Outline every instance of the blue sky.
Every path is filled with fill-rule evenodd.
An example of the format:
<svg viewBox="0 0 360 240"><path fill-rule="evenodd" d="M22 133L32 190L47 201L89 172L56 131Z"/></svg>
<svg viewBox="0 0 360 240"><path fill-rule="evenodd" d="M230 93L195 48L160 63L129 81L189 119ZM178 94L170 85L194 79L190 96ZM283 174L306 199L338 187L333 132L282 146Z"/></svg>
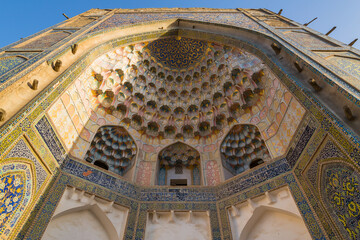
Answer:
<svg viewBox="0 0 360 240"><path fill-rule="evenodd" d="M2 10L0 16L0 29L2 33L0 39L0 47L3 47L18 40L65 20L61 13L65 12L70 18L91 8L140 8L163 7L200 7L223 8L266 8L275 12L284 9L282 15L300 23L304 23L316 17L319 19L308 26L320 32L325 33L334 26L338 27L330 36L345 43L349 43L356 38L360 38L360 16L359 12L360 8L360 0L303 0L299 1L287 0L245 0L241 1L229 0L210 0L206 1L200 0L184 0L180 1L172 0L151 0L149 1L137 0L118 1L114 0L71 0L62 0L58 1L44 0L17 0L19 1L2 0ZM353 46L360 49L360 40Z"/></svg>

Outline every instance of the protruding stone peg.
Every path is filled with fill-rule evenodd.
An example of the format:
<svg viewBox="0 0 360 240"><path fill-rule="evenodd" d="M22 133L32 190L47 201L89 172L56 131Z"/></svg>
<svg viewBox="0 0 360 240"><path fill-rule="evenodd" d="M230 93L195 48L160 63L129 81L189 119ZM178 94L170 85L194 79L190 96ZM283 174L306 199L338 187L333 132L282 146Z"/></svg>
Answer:
<svg viewBox="0 0 360 240"><path fill-rule="evenodd" d="M28 82L27 85L33 90L37 90L38 89L38 85L39 81L35 79L35 81L34 79L32 83Z"/></svg>
<svg viewBox="0 0 360 240"><path fill-rule="evenodd" d="M318 92L322 90L322 87L319 86L315 79L310 79L308 82L313 88L316 92Z"/></svg>
<svg viewBox="0 0 360 240"><path fill-rule="evenodd" d="M64 13L61 14L66 18L69 19L69 17Z"/></svg>
<svg viewBox="0 0 360 240"><path fill-rule="evenodd" d="M60 60L56 60L54 64L54 62L52 62L52 67L55 72L58 72L59 71L62 64L62 61Z"/></svg>
<svg viewBox="0 0 360 240"><path fill-rule="evenodd" d="M304 68L299 66L301 65L296 61L295 60L294 65L300 74L302 72Z"/></svg>
<svg viewBox="0 0 360 240"><path fill-rule="evenodd" d="M350 121L354 120L355 118L351 110L348 106L344 105L346 106L343 107L346 118Z"/></svg>
<svg viewBox="0 0 360 240"><path fill-rule="evenodd" d="M281 15L281 14L283 10L284 9L280 9L278 13L277 14L277 15Z"/></svg>
<svg viewBox="0 0 360 240"><path fill-rule="evenodd" d="M309 22L304 24L304 26L307 26L317 19L317 17L316 17L310 21Z"/></svg>
<svg viewBox="0 0 360 240"><path fill-rule="evenodd" d="M0 108L0 122L4 121L6 116L6 111L4 109Z"/></svg>
<svg viewBox="0 0 360 240"><path fill-rule="evenodd" d="M358 38L355 39L350 43L347 45L352 46L357 42Z"/></svg>
<svg viewBox="0 0 360 240"><path fill-rule="evenodd" d="M281 51L282 48L277 45L276 43L272 43L271 46L274 51L276 54L277 55L279 55Z"/></svg>
<svg viewBox="0 0 360 240"><path fill-rule="evenodd" d="M73 44L71 47L72 54L76 54L76 53L78 49L78 44Z"/></svg>
<svg viewBox="0 0 360 240"><path fill-rule="evenodd" d="M336 28L336 26L333 27L333 28L328 31L325 35L327 35L327 36L333 32Z"/></svg>

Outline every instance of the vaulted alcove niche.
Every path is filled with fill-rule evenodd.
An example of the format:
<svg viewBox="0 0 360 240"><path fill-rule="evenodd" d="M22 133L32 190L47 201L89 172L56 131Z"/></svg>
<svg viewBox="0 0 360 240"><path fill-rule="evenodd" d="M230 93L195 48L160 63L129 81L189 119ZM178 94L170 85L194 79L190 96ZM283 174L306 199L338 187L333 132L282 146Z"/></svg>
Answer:
<svg viewBox="0 0 360 240"><path fill-rule="evenodd" d="M212 185L246 170L256 160L263 161L278 157L286 153L291 140L305 112L303 108L262 60L243 49L229 45L182 36L176 31L157 39L119 46L99 55L84 71L47 112L65 146L73 157L87 161L123 176L133 161L121 161L125 157L111 153L116 140L105 137L115 130L103 125L121 126L122 131L128 131L132 140L127 143L118 143L127 149L137 167L124 177L143 185L159 184L158 172L163 173L164 158L160 160L161 166L157 164L159 150L179 140L190 145L203 156L195 166L203 165L204 168L194 168L206 177L205 184ZM229 142L229 136L238 139L238 134L229 133L225 140L221 141L230 128L238 123L249 124L241 128L246 132L250 125L251 143L245 143L248 153L243 160L237 155L238 166L229 163L234 156L229 156L224 161L225 147L220 143L234 145L234 141ZM139 148L139 153L136 160L134 151L135 141ZM120 168L108 161L124 164ZM222 164L225 168L225 174L220 171ZM68 131L60 131L64 124ZM245 166L239 166L245 161ZM166 165L173 168L173 164Z"/></svg>
<svg viewBox="0 0 360 240"><path fill-rule="evenodd" d="M270 160L270 156L267 148L265 144L257 127L253 125L237 125L232 128L223 141L220 146L221 158L225 173L224 174L226 178L239 174L247 170L257 166L265 162Z"/></svg>
<svg viewBox="0 0 360 240"><path fill-rule="evenodd" d="M158 172L157 176L158 180L158 185L184 186L193 185L200 185L202 181L201 172L200 157L200 153L195 149L181 142L177 142L163 149L159 154Z"/></svg>
<svg viewBox="0 0 360 240"><path fill-rule="evenodd" d="M127 131L123 127L113 126L103 126L98 129L91 143L90 147L85 156L86 161L104 169L115 173L122 176L132 167L134 163L134 159L136 155L137 151L136 145L134 141Z"/></svg>

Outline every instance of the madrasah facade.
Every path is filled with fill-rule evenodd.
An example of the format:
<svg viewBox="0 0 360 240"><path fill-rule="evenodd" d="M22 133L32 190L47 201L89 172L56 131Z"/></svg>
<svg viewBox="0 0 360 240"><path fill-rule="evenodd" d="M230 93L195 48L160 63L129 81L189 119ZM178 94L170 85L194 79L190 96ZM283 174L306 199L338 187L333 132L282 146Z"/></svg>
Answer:
<svg viewBox="0 0 360 240"><path fill-rule="evenodd" d="M5 47L0 52L0 239L157 239L234 239L360 239L360 155L359 151L360 115L360 51L352 47L353 43L345 44L307 27L311 23L301 24L265 9L92 9Z"/></svg>

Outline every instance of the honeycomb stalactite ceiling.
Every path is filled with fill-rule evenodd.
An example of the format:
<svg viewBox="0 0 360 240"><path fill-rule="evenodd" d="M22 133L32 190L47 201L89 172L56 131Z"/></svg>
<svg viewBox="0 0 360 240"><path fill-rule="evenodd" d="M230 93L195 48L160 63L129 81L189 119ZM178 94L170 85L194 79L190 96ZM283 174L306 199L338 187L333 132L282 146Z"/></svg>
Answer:
<svg viewBox="0 0 360 240"><path fill-rule="evenodd" d="M221 144L220 149L223 166L227 168L230 172L236 175L250 168L251 163L259 162L259 160L266 161L270 159L270 155L266 146L257 127L252 125L235 125L231 130L225 138Z"/></svg>
<svg viewBox="0 0 360 240"><path fill-rule="evenodd" d="M200 160L200 156L199 152L195 149L183 143L179 142L176 143L171 145L162 150L159 154L159 156L160 164L163 165L167 166L172 167L180 163L182 165L187 167L192 165L199 164Z"/></svg>
<svg viewBox="0 0 360 240"><path fill-rule="evenodd" d="M264 103L267 86L270 81L264 76L267 69L258 58L239 49L214 43L186 38L170 37L158 39L150 42L143 42L117 48L101 56L92 63L86 74L88 94L94 107L101 109L119 119L126 125L130 125L141 133L152 137L173 138L181 139L207 137L215 134L246 113L251 112L254 106L260 106Z"/></svg>
<svg viewBox="0 0 360 240"><path fill-rule="evenodd" d="M188 38L174 37L169 38L165 38L154 41L148 44L147 48L153 60L157 62L161 66L162 66L167 70L175 70L184 71L188 70L193 69L199 65L201 60L205 59L205 54L209 49L206 42L192 39Z"/></svg>
<svg viewBox="0 0 360 240"><path fill-rule="evenodd" d="M85 160L96 165L104 168L122 176L130 169L133 164L134 157L136 156L137 149L134 141L128 133L123 127L113 126L106 126L99 128L92 141L90 147L85 156Z"/></svg>

